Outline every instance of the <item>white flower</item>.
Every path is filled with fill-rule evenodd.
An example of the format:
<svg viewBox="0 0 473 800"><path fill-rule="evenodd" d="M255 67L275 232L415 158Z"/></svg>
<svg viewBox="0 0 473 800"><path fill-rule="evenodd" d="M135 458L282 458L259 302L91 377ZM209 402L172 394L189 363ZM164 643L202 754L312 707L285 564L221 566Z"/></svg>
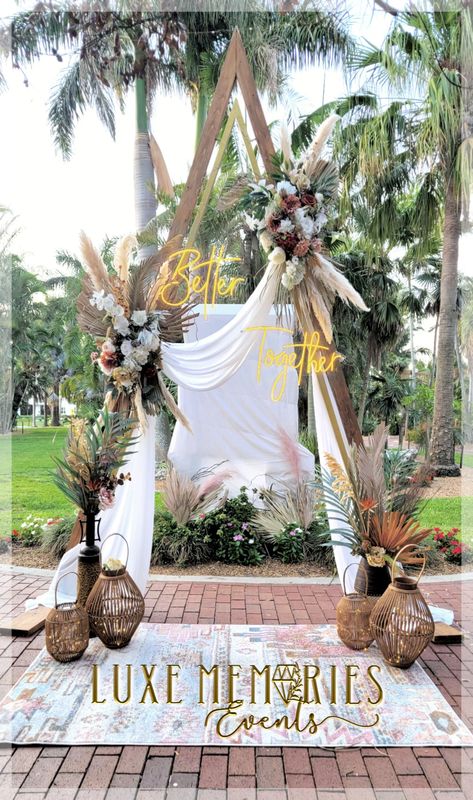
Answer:
<svg viewBox="0 0 473 800"><path fill-rule="evenodd" d="M111 340L107 339L103 342L102 347L102 352L111 353L117 352L115 346Z"/></svg>
<svg viewBox="0 0 473 800"><path fill-rule="evenodd" d="M104 290L103 290L93 292L92 296L90 299L90 304L97 307L98 310L103 310L104 306L103 304L104 296Z"/></svg>
<svg viewBox="0 0 473 800"><path fill-rule="evenodd" d="M279 232L284 233L289 233L293 231L294 230L294 226L292 222L288 219L283 219L280 224L279 228Z"/></svg>
<svg viewBox="0 0 473 800"><path fill-rule="evenodd" d="M148 314L147 314L146 310L135 310L131 316L131 320L137 325L141 326L145 324L148 318Z"/></svg>
<svg viewBox="0 0 473 800"><path fill-rule="evenodd" d="M137 340L144 346L149 350L153 351L158 349L160 344L160 340L155 328L154 330L142 329L138 335Z"/></svg>
<svg viewBox="0 0 473 800"><path fill-rule="evenodd" d="M263 231L260 235L259 239L260 243L263 248L266 253L270 250L273 241L271 236L268 231Z"/></svg>
<svg viewBox="0 0 473 800"><path fill-rule="evenodd" d="M324 198L323 194L319 192L314 194L314 196L318 204L322 203Z"/></svg>
<svg viewBox="0 0 473 800"><path fill-rule="evenodd" d="M274 264L283 264L286 260L286 255L284 251L281 247L277 247L272 250L268 257L270 261Z"/></svg>
<svg viewBox="0 0 473 800"><path fill-rule="evenodd" d="M122 365L124 368L132 372L138 372L140 371L140 367L134 359L132 355L131 355L124 358Z"/></svg>
<svg viewBox="0 0 473 800"><path fill-rule="evenodd" d="M310 239L313 233L314 229L314 222L311 217L307 213L307 208L298 208L294 213L294 217L297 225L301 230L305 239Z"/></svg>
<svg viewBox="0 0 473 800"><path fill-rule="evenodd" d="M284 287L290 291L294 288L294 282L286 272L282 275L281 281Z"/></svg>
<svg viewBox="0 0 473 800"><path fill-rule="evenodd" d="M327 215L323 212L321 212L316 215L315 220L315 228L317 232L321 230L321 228L325 225L328 220L328 219Z"/></svg>
<svg viewBox="0 0 473 800"><path fill-rule="evenodd" d="M115 317L120 317L124 316L124 307L119 304L114 304L111 308L110 310L110 314Z"/></svg>
<svg viewBox="0 0 473 800"><path fill-rule="evenodd" d="M132 352L133 348L131 340L127 338L122 343L120 348L122 353L124 356L128 356Z"/></svg>
<svg viewBox="0 0 473 800"><path fill-rule="evenodd" d="M139 365L143 365L147 362L149 354L149 349L142 345L133 349L133 358Z"/></svg>
<svg viewBox="0 0 473 800"><path fill-rule="evenodd" d="M127 335L129 332L129 323L125 316L113 317L113 326L117 332L123 335Z"/></svg>
<svg viewBox="0 0 473 800"><path fill-rule="evenodd" d="M288 181L281 181L276 184L276 188L277 192L284 196L290 194L297 194L297 189L293 184Z"/></svg>
<svg viewBox="0 0 473 800"><path fill-rule="evenodd" d="M256 231L258 227L259 221L247 213L245 211L244 216L246 224L249 228L252 231Z"/></svg>
<svg viewBox="0 0 473 800"><path fill-rule="evenodd" d="M108 312L115 309L116 303L115 297L111 294L108 294L104 297L103 302L103 308Z"/></svg>

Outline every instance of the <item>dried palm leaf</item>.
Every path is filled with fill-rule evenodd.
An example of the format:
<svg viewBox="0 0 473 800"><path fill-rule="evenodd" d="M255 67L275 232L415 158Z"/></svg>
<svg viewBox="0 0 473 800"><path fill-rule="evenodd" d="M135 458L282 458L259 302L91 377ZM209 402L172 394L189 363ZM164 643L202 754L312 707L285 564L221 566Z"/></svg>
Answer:
<svg viewBox="0 0 473 800"><path fill-rule="evenodd" d="M223 483L227 473L221 473L208 487L200 486L195 479L187 477L171 466L165 480L163 490L163 503L178 524L184 525L197 516L223 504L227 496L226 492L222 492Z"/></svg>
<svg viewBox="0 0 473 800"><path fill-rule="evenodd" d="M376 429L370 440L368 447L361 445L357 448L356 461L357 470L361 485L363 497L375 500L379 509L383 510L386 490L384 471L384 452L388 434L388 430L385 424L381 423Z"/></svg>
<svg viewBox="0 0 473 800"><path fill-rule="evenodd" d="M173 185L161 150L156 140L152 134L149 135L151 157L159 191L171 198L173 198L175 194Z"/></svg>
<svg viewBox="0 0 473 800"><path fill-rule="evenodd" d="M420 524L413 519L396 511L388 511L379 516L374 514L371 521L372 529L372 537L376 545L382 547L389 553L397 553L400 549L409 544L419 544L431 533L431 529L421 528ZM408 553L405 559L401 557L401 561L410 559Z"/></svg>
<svg viewBox="0 0 473 800"><path fill-rule="evenodd" d="M282 152L284 159L285 166L288 167L293 164L294 156L292 152L291 141L287 125L283 122L280 127L280 148Z"/></svg>
<svg viewBox="0 0 473 800"><path fill-rule="evenodd" d="M105 338L107 332L108 324L104 319L104 313L89 303L94 289L91 279L87 273L83 279L82 290L78 297L76 305L77 311L77 319L80 329L98 339Z"/></svg>
<svg viewBox="0 0 473 800"><path fill-rule="evenodd" d="M317 279L325 285L329 291L338 296L346 304L350 303L361 310L367 311L369 310L360 295L340 271L328 260L319 254L311 258L308 263L316 272Z"/></svg>
<svg viewBox="0 0 473 800"><path fill-rule="evenodd" d="M226 189L223 192L220 196L217 202L216 207L217 212L223 213L234 207L241 199L248 189L249 175L239 175L231 185Z"/></svg>

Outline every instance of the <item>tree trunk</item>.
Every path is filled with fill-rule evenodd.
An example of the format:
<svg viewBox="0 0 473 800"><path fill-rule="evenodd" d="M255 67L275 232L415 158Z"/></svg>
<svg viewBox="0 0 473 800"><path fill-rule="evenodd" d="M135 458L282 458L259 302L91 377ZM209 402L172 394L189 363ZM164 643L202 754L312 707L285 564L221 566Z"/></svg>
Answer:
<svg viewBox="0 0 473 800"><path fill-rule="evenodd" d="M18 412L26 390L27 382L23 381L16 385L14 389L12 401L11 416L11 429L13 429L15 425Z"/></svg>
<svg viewBox="0 0 473 800"><path fill-rule="evenodd" d="M454 414L453 410L454 388L455 341L457 321L458 256L460 230L460 199L451 177L447 186L443 238L443 250L440 295L440 308L438 334L438 349L435 388L435 399L430 454L430 460L436 475L458 476L460 471L454 460Z"/></svg>
<svg viewBox="0 0 473 800"><path fill-rule="evenodd" d="M154 170L150 152L148 120L146 84L145 78L137 77L135 85L136 107L136 129L134 163L135 218L137 233L141 233L156 216L157 210ZM166 414L162 413L157 416L156 423L156 437L155 442L160 461L166 455L169 447L171 435ZM139 259L147 258L156 252L156 245L141 245L139 252Z"/></svg>
<svg viewBox="0 0 473 800"><path fill-rule="evenodd" d="M43 397L44 401L44 427L48 427L48 397L47 392L45 392Z"/></svg>
<svg viewBox="0 0 473 800"><path fill-rule="evenodd" d="M358 410L358 423L360 427L361 433L363 430L363 423L367 399L368 394L370 374L371 364L371 359L367 356L365 364L365 368L363 376L362 391L361 390L360 402Z"/></svg>
<svg viewBox="0 0 473 800"><path fill-rule="evenodd" d="M57 399L54 402L52 406L52 423L51 423L53 427L60 427L60 386L59 382L56 382L53 387L53 391Z"/></svg>
<svg viewBox="0 0 473 800"><path fill-rule="evenodd" d="M136 107L136 130L134 152L134 182L135 204L135 222L138 235L142 233L156 216L157 206L155 194L155 186L154 171L151 156L149 140L147 107L146 84L144 78L137 78L135 87ZM156 250L156 246L152 244L140 246L139 258L142 259L154 254Z"/></svg>
<svg viewBox="0 0 473 800"><path fill-rule="evenodd" d="M437 313L434 331L434 338L432 360L432 366L430 380L430 386L431 388L434 384L436 372L437 345L438 341L439 313L438 315Z"/></svg>

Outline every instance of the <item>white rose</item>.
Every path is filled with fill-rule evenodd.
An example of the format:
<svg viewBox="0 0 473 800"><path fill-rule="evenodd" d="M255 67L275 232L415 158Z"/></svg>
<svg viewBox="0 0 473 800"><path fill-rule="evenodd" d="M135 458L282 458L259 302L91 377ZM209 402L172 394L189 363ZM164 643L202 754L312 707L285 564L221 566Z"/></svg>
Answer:
<svg viewBox="0 0 473 800"><path fill-rule="evenodd" d="M141 326L145 324L148 318L147 312L144 310L135 310L131 316L131 320L137 325Z"/></svg>
<svg viewBox="0 0 473 800"><path fill-rule="evenodd" d="M279 229L280 233L289 233L293 231L294 230L294 226L292 222L288 219L283 219L280 224Z"/></svg>
<svg viewBox="0 0 473 800"><path fill-rule="evenodd" d="M281 281L284 287L290 291L294 288L294 283L290 276L289 276L287 272L285 272L282 276Z"/></svg>
<svg viewBox="0 0 473 800"><path fill-rule="evenodd" d="M261 245L265 252L269 251L272 245L272 238L268 231L263 231L260 235L259 239Z"/></svg>
<svg viewBox="0 0 473 800"><path fill-rule="evenodd" d="M153 332L147 329L142 329L138 335L137 340L142 344L149 348L151 348L152 343L154 338Z"/></svg>
<svg viewBox="0 0 473 800"><path fill-rule="evenodd" d="M126 336L129 332L129 325L128 320L123 316L118 317L113 317L113 326L117 331L119 333Z"/></svg>
<svg viewBox="0 0 473 800"><path fill-rule="evenodd" d="M123 355L126 356L130 355L133 349L133 347L130 339L125 339L122 343L120 348Z"/></svg>
<svg viewBox="0 0 473 800"><path fill-rule="evenodd" d="M323 202L324 197L322 193L319 192L314 195L316 200L319 204Z"/></svg>
<svg viewBox="0 0 473 800"><path fill-rule="evenodd" d="M141 366L147 362L149 354L149 350L143 346L138 347L134 348L133 355L134 360Z"/></svg>
<svg viewBox="0 0 473 800"><path fill-rule="evenodd" d="M286 255L284 251L281 247L275 247L271 252L268 257L270 261L274 264L283 264L286 260Z"/></svg>

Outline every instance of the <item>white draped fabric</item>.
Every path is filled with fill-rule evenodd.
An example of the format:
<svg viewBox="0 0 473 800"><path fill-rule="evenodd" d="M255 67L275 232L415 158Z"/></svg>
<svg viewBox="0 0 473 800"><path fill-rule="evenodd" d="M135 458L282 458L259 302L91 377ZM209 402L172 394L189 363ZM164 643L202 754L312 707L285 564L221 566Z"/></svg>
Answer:
<svg viewBox="0 0 473 800"><path fill-rule="evenodd" d="M275 354L292 345L292 334L279 326L278 330L259 332L260 339L251 349L242 365L216 389L200 391L179 387L179 407L190 422L192 433L178 422L175 427L168 456L178 471L191 476L200 470L225 461L219 469L232 472L224 482L230 496L235 496L242 485L249 487L267 487L272 484L277 488L293 479L290 467L282 452L278 430L283 429L294 442L298 442L298 382L295 370L288 369L285 391L278 402L271 401L272 385L280 371L281 367L262 367L259 382L257 376L259 357L264 337L264 353L270 347ZM207 319L203 313L203 307L198 307L199 316L185 338L188 343L199 341L204 350L200 354L206 362L205 344L214 342L213 334L227 329L227 320L233 321L241 310L241 306L228 304L209 307ZM298 448L301 468L309 480L314 475L314 457L308 450L299 444ZM262 321L265 326L276 327L278 323L275 311L271 310ZM250 336L243 332L240 337Z"/></svg>
<svg viewBox="0 0 473 800"><path fill-rule="evenodd" d="M281 268L270 263L260 283L247 302L229 322L203 339L163 345L163 371L181 387L194 393L207 392L224 384L232 378L260 339L261 331L247 332L247 328L265 325L275 300ZM149 417L147 430L140 438L128 466L133 479L117 491L115 507L102 513L101 535L104 543L112 532L120 532L128 542L130 549L129 572L140 588L144 591L149 567L153 526L155 458L154 453L154 420ZM264 408L248 401L247 409L259 417L259 427L251 427L251 436L245 435L245 441L255 454L260 439L262 451L274 454L261 469L268 476L272 470L281 470L281 458L276 454L278 435L267 423L269 418L274 423L278 412L266 414ZM322 394L314 380L314 402L320 453L332 453L335 458L340 459L334 428ZM76 568L79 545L66 553L60 563L48 592L32 602L50 606L54 603L54 589L58 580L68 571ZM233 403L232 409L221 409L227 429L233 428L232 438L225 445L226 458L231 457L231 446L238 438L242 415L237 403ZM75 596L75 576L68 576L61 584L57 598L62 602ZM124 557L124 545L118 536L105 546L106 556ZM339 572L346 566L350 550L343 547L335 547L335 555ZM255 395L256 376L247 374L249 395ZM242 447L235 459L243 470L245 457ZM177 467L183 467L186 450L180 450ZM293 421L288 424L295 439L297 430ZM214 437L219 435L219 420L215 419ZM184 435L179 425L177 437ZM267 402L277 406L268 396ZM180 448L174 447L174 457ZM332 406L337 407L331 395ZM272 446L268 441L272 435Z"/></svg>

